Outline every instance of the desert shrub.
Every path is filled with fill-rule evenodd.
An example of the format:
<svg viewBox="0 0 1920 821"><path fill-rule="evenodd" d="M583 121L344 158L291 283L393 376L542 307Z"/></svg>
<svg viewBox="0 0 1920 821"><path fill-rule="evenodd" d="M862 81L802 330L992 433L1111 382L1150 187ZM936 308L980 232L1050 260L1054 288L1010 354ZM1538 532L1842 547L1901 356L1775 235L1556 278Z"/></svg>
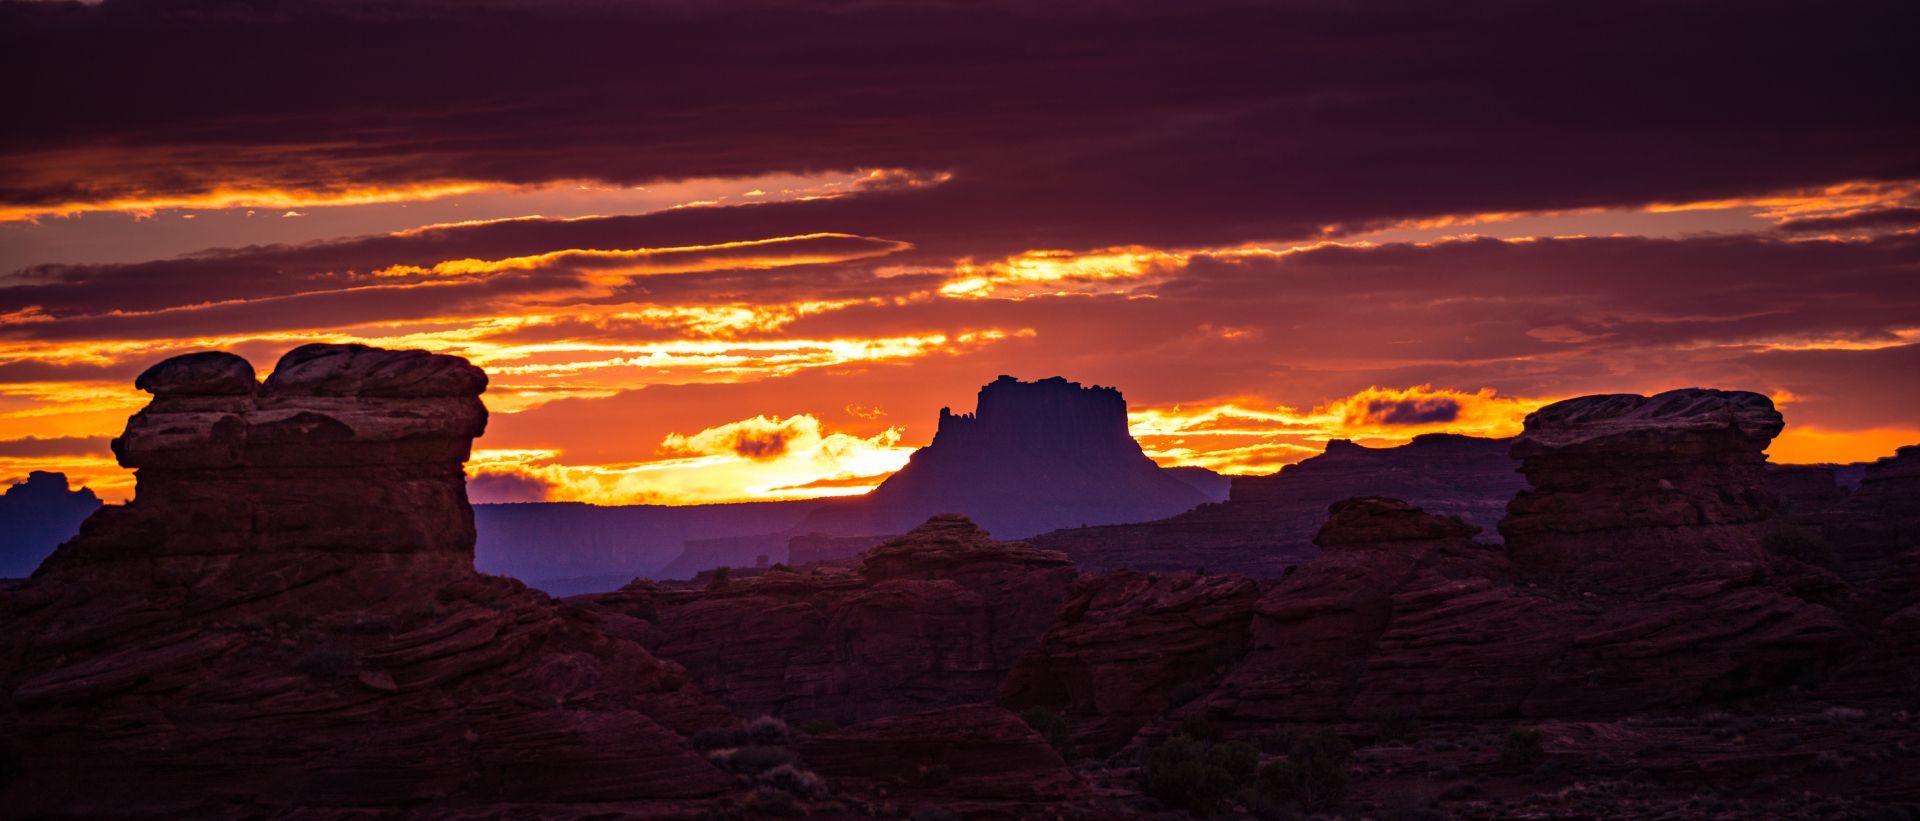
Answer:
<svg viewBox="0 0 1920 821"><path fill-rule="evenodd" d="M730 585L731 568L727 566L721 566L713 569L706 588L710 591L717 591L724 590Z"/></svg>
<svg viewBox="0 0 1920 821"><path fill-rule="evenodd" d="M1064 760L1071 762L1077 759L1077 752L1074 747L1070 726L1064 716L1041 707L1033 707L1022 712L1021 717L1026 724L1042 735Z"/></svg>
<svg viewBox="0 0 1920 821"><path fill-rule="evenodd" d="M1833 751L1823 750L1818 752L1810 762L1808 768L1815 772L1834 772L1843 768L1846 760Z"/></svg>
<svg viewBox="0 0 1920 821"><path fill-rule="evenodd" d="M1423 783L1405 785L1390 791L1384 800L1377 817L1382 821L1434 821L1445 818L1446 814L1436 809L1437 791Z"/></svg>
<svg viewBox="0 0 1920 821"><path fill-rule="evenodd" d="M774 769L780 766L794 764L796 759L793 753L785 748L757 745L751 745L730 750L716 750L708 754L709 758L724 768L736 772L757 775Z"/></svg>
<svg viewBox="0 0 1920 821"><path fill-rule="evenodd" d="M354 661L352 657L336 650L324 649L311 653L297 661L295 665L295 669L313 679L323 681L341 678L353 667Z"/></svg>
<svg viewBox="0 0 1920 821"><path fill-rule="evenodd" d="M1414 741L1425 727L1415 707L1408 705L1394 704L1387 707L1380 711L1377 717L1376 737L1382 741Z"/></svg>
<svg viewBox="0 0 1920 821"><path fill-rule="evenodd" d="M1148 752L1143 771L1148 794L1168 803L1199 814L1209 812L1253 781L1258 767L1258 750L1245 742L1220 743L1183 731ZM1211 725L1196 729L1211 730Z"/></svg>
<svg viewBox="0 0 1920 821"><path fill-rule="evenodd" d="M751 720L746 727L746 734L752 743L764 745L784 745L790 743L793 733L786 722L774 716L762 715Z"/></svg>
<svg viewBox="0 0 1920 821"><path fill-rule="evenodd" d="M1331 731L1322 731L1296 738L1285 761L1271 763L1259 769L1255 788L1270 800L1294 802L1309 809L1323 809L1337 805L1345 799L1353 756L1352 744Z"/></svg>
<svg viewBox="0 0 1920 821"><path fill-rule="evenodd" d="M1802 528L1784 527L1769 532L1762 537L1762 546L1769 554L1823 567L1832 566L1836 561L1836 555L1832 547L1818 532Z"/></svg>
<svg viewBox="0 0 1920 821"><path fill-rule="evenodd" d="M1499 757L1499 765L1503 768L1512 771L1527 771L1533 769L1543 758L1542 736L1538 730L1533 728L1516 726L1508 732Z"/></svg>
<svg viewBox="0 0 1920 821"><path fill-rule="evenodd" d="M749 739L744 729L736 726L726 728L711 728L699 731L689 739L690 745L698 750L705 751L726 748L735 748L747 744Z"/></svg>
<svg viewBox="0 0 1920 821"><path fill-rule="evenodd" d="M1219 741L1222 737L1219 729L1209 721L1201 716L1190 716L1181 723L1178 732L1203 741Z"/></svg>
<svg viewBox="0 0 1920 821"><path fill-rule="evenodd" d="M934 788L943 787L951 782L954 775L950 766L943 764L935 764L922 769L920 773L920 783L925 786Z"/></svg>
<svg viewBox="0 0 1920 821"><path fill-rule="evenodd" d="M800 769L790 762L780 764L767 770L759 775L759 782L801 798L825 798L828 792L824 781L816 774L810 771Z"/></svg>
<svg viewBox="0 0 1920 821"><path fill-rule="evenodd" d="M1220 801L1236 792L1236 785L1227 768L1213 765L1208 759L1209 743L1181 733L1149 751L1143 772L1147 794L1168 803L1198 814L1209 814Z"/></svg>
<svg viewBox="0 0 1920 821"><path fill-rule="evenodd" d="M798 816L804 814L797 804L794 794L768 785L755 786L748 798L748 806L762 814L780 817Z"/></svg>

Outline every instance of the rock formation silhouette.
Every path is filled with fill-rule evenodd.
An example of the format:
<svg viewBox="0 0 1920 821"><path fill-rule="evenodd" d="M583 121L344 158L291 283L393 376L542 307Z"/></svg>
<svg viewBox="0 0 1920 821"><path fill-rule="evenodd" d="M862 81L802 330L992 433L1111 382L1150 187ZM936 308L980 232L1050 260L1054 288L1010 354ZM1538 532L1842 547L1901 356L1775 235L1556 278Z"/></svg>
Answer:
<svg viewBox="0 0 1920 821"><path fill-rule="evenodd" d="M11 485L0 497L0 578L22 578L30 575L57 546L74 535L83 521L101 506L101 500L88 488L70 489L67 477L57 472L32 471L24 482Z"/></svg>
<svg viewBox="0 0 1920 821"><path fill-rule="evenodd" d="M459 358L360 346L308 345L287 353L263 385L245 360L226 353L195 354L160 362L136 382L155 396L113 444L121 463L138 471L134 501L103 508L0 608L0 754L10 763L5 785L7 814L255 816L297 807L388 809L431 801L445 813L463 807L620 800L639 806L684 807L733 789L733 780L689 747L682 736L728 719L724 710L692 687L682 669L601 631L594 619L512 581L472 570L473 529L460 466L485 424L484 374Z"/></svg>
<svg viewBox="0 0 1920 821"><path fill-rule="evenodd" d="M1151 462L1128 432L1125 400L1116 388L1086 387L1057 376L1028 383L1003 375L980 390L975 412L958 415L943 407L933 442L915 453L908 464L867 495L811 514L795 531L843 535L900 534L941 513L962 513L998 538L1021 538L1067 526L1143 521L1170 516L1208 501L1206 494Z"/></svg>

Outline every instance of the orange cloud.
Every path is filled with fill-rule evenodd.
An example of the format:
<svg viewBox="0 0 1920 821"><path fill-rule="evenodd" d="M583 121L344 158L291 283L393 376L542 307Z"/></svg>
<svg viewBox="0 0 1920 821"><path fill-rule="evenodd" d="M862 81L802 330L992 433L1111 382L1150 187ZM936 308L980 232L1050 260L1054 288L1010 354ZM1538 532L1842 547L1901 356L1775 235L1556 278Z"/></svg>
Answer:
<svg viewBox="0 0 1920 821"><path fill-rule="evenodd" d="M660 459L622 464L584 465L566 463L564 452L553 450L478 449L468 467L471 481L486 483L487 490L524 491L535 483L547 488L546 499L604 504L683 504L790 499L865 493L904 464L914 448L901 446L902 430L896 426L869 437L828 431L818 418L806 413L788 417L757 416L707 428L692 434L670 434L661 442ZM513 479L488 478L510 475Z"/></svg>
<svg viewBox="0 0 1920 821"><path fill-rule="evenodd" d="M1870 461L1890 455L1901 446L1920 443L1920 428L1889 427L1860 430L1830 430L1807 426L1797 426L1790 423L1779 437L1774 440L1768 450L1769 459L1773 462L1787 464L1842 463Z"/></svg>
<svg viewBox="0 0 1920 821"><path fill-rule="evenodd" d="M302 216L291 210L300 207L346 206L433 200L491 190L507 190L514 187L473 181L444 181L409 185L318 187L308 189L227 187L196 194L107 197L96 199L78 199L48 204L20 205L0 205L0 222L71 216L91 212L120 212L147 217L162 209L208 210L234 208L291 209L284 216Z"/></svg>
<svg viewBox="0 0 1920 821"><path fill-rule="evenodd" d="M1382 445L1400 444L1421 433L1442 431L1501 438L1519 433L1526 415L1553 400L1501 396L1491 389L1468 392L1423 385L1398 389L1374 387L1303 410L1285 406L1260 407L1258 401L1243 399L1211 404L1136 408L1130 412L1130 429L1156 461L1164 465L1194 465L1235 474L1265 473L1321 452L1329 439L1354 439Z"/></svg>

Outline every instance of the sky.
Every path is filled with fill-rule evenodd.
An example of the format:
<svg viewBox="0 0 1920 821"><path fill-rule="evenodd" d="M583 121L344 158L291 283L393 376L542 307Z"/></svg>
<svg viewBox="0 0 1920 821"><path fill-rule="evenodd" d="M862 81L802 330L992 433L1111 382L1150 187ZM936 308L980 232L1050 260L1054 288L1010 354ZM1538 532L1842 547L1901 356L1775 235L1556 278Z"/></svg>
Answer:
<svg viewBox="0 0 1920 821"><path fill-rule="evenodd" d="M1429 431L1511 436L1531 409L1570 396L1704 386L1768 393L1789 420L1769 454L1780 462L1860 462L1920 437L1920 122L1907 41L1920 10L1891 2L1326 3L1189 0L714 2L626 0L0 2L0 122L0 482L55 469L117 501L134 489L106 446L145 401L132 379L168 355L226 348L268 373L281 352L312 341L356 342L461 354L489 371L491 422L469 466L474 500L674 504L864 493L930 440L939 408L971 409L975 391L1001 374L1116 386L1127 396L1135 438L1160 463L1258 475L1318 453L1332 437L1388 446Z"/></svg>

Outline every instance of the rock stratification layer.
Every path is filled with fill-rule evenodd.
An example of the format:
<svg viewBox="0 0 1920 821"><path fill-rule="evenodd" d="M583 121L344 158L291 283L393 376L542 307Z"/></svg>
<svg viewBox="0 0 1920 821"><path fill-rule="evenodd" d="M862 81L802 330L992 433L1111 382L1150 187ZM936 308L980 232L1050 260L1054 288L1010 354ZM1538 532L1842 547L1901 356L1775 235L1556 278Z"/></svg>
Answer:
<svg viewBox="0 0 1920 821"><path fill-rule="evenodd" d="M683 670L603 631L592 614L560 605L512 580L478 575L471 568L473 531L460 466L485 423L483 374L455 357L327 344L296 349L259 385L248 362L226 353L195 354L162 362L138 380L155 397L114 444L122 463L139 471L135 501L102 509L21 588L0 595L0 755L14 767L5 784L8 811L29 815L258 816L296 807L385 809L431 801L444 808L630 800L641 806L688 807L732 789L733 780L688 747L682 735L727 719L724 711L691 687Z"/></svg>
<svg viewBox="0 0 1920 821"><path fill-rule="evenodd" d="M1576 578L1584 584L1628 590L1643 589L1688 576L1723 576L1762 561L1761 540L1776 499L1766 486L1764 449L1783 428L1783 419L1766 396L1749 392L1683 388L1649 397L1623 394L1581 397L1552 404L1529 415L1513 450L1531 486L1513 499L1499 527L1518 571L1547 578Z"/></svg>
<svg viewBox="0 0 1920 821"><path fill-rule="evenodd" d="M55 560L68 564L133 556L238 554L296 550L448 555L469 562L475 533L461 473L473 439L485 431L486 411L479 399L486 375L463 360L419 351L395 352L357 346L309 345L290 351L263 386L254 382L252 366L238 356L220 352L193 354L164 361L142 374L135 384L155 396L112 445L122 465L136 469L136 501L102 511Z"/></svg>

